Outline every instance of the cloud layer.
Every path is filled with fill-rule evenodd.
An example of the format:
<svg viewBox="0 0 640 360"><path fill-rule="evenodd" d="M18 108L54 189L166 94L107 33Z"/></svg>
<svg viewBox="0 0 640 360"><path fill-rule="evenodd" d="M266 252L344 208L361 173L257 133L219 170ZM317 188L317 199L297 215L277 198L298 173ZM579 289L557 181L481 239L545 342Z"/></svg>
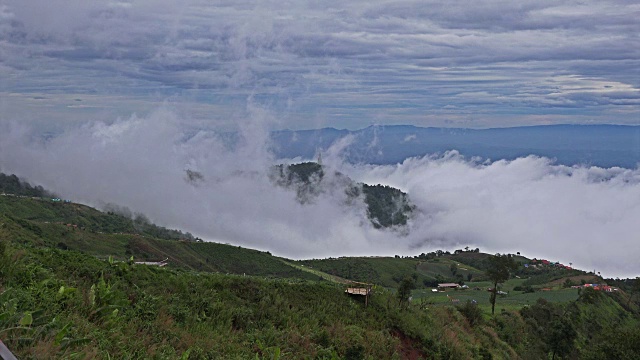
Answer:
<svg viewBox="0 0 640 360"><path fill-rule="evenodd" d="M4 0L0 5L0 119L36 121L40 127L58 129L71 123L111 119L133 113L147 114L165 101L175 105L179 111L208 125L232 127L248 99L269 108L279 116L274 127L299 129L329 126L356 129L372 123L441 126L484 127L555 123L610 123L637 124L640 113L640 21L640 5L633 0L551 2L493 0L460 4L438 1L326 1L319 5L315 2L247 1L161 0L122 1Z"/></svg>
<svg viewBox="0 0 640 360"><path fill-rule="evenodd" d="M73 200L98 206L115 203L146 214L156 223L189 231L206 239L268 250L278 255L297 258L349 255L374 255L415 254L440 248L452 250L466 246L477 247L489 252L515 252L562 261L586 270L597 270L608 276L635 276L639 274L637 236L640 231L640 170L570 167L555 165L545 158L531 157L488 163L479 163L463 158L453 151L439 157L410 158L398 165L372 166L347 164L341 160L340 151L351 139L342 139L323 155L324 163L356 180L372 184L380 183L400 188L407 193L420 210L408 227L409 232L375 230L360 207L346 207L344 192L329 188L311 204L300 205L294 192L271 185L267 171L276 162L265 148L269 146L259 113L242 128L240 146L230 151L215 132L187 130L183 120L170 111L159 110L147 117L136 117L107 124L99 122L70 129L44 141L33 128L18 124L0 125L0 171L17 174ZM186 169L200 172L205 180L196 184L187 181Z"/></svg>

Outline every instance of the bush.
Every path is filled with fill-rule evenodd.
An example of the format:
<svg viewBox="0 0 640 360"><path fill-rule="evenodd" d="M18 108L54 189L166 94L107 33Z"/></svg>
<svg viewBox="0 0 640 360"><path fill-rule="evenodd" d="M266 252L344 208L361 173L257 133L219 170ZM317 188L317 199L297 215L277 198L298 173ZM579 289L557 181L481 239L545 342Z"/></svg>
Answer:
<svg viewBox="0 0 640 360"><path fill-rule="evenodd" d="M471 326L474 326L478 324L482 321L482 312L475 302L467 301L464 305L460 305L456 306L457 310L465 317Z"/></svg>
<svg viewBox="0 0 640 360"><path fill-rule="evenodd" d="M5 269L7 268L9 263L7 253L7 249L6 243L5 241L0 239L0 279L2 279L4 275Z"/></svg>
<svg viewBox="0 0 640 360"><path fill-rule="evenodd" d="M580 300L588 304L594 304L602 297L602 293L601 292L590 287L586 287L586 288L581 289L580 296Z"/></svg>
<svg viewBox="0 0 640 360"><path fill-rule="evenodd" d="M515 291L521 291L524 293L534 293L535 291L535 289L531 286L528 285L524 286L517 286L512 289Z"/></svg>

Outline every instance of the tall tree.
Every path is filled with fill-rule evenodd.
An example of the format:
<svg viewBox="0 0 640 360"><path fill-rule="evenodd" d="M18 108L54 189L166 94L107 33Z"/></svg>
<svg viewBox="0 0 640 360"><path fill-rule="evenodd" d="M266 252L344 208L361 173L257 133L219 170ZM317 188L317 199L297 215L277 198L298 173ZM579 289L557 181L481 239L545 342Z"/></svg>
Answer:
<svg viewBox="0 0 640 360"><path fill-rule="evenodd" d="M510 254L501 255L499 253L488 258L488 264L487 269L485 272L486 276L493 282L493 288L491 291L490 301L492 306L492 314L494 314L498 283L501 283L509 279L510 272L517 269L517 264Z"/></svg>
<svg viewBox="0 0 640 360"><path fill-rule="evenodd" d="M415 284L412 278L406 276L401 282L398 288L397 292L397 296L401 307L406 306L411 295L411 290L415 289Z"/></svg>
<svg viewBox="0 0 640 360"><path fill-rule="evenodd" d="M547 343L552 353L552 359L556 359L556 356L563 358L571 353L574 347L574 343L577 336L577 333L568 319L564 318L560 318L552 321L548 334Z"/></svg>

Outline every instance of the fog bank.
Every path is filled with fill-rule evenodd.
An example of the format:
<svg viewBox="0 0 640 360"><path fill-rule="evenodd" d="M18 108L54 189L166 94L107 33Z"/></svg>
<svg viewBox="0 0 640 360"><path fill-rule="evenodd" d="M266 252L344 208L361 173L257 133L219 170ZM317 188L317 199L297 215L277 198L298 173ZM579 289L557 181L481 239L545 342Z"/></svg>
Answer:
<svg viewBox="0 0 640 360"><path fill-rule="evenodd" d="M570 263L581 269L601 271L604 276L640 276L638 236L640 230L640 173L639 169L569 167L554 164L549 159L530 156L510 161L483 162L464 158L454 151L441 155L406 159L402 164L379 166L350 164L341 160L341 152L351 139L341 139L331 148L323 150L323 164L361 182L394 186L408 193L417 210L405 231L373 229L362 206L345 206L345 192L328 188L310 204L301 205L296 199L296 192L272 185L268 177L269 167L280 162L269 153L268 133L259 122L249 122L240 129L240 145L230 150L214 131L190 128L171 111L159 110L144 118L133 117L108 124L97 122L69 129L53 137L44 138L34 129L14 123L0 123L0 171L16 174L72 200L99 207L107 203L115 203L143 213L160 225L179 228L209 240L268 250L277 255L294 258L313 258L348 255L414 255L440 248L451 250L468 246L488 252L521 252L525 255ZM188 181L187 170L200 172L202 181Z"/></svg>

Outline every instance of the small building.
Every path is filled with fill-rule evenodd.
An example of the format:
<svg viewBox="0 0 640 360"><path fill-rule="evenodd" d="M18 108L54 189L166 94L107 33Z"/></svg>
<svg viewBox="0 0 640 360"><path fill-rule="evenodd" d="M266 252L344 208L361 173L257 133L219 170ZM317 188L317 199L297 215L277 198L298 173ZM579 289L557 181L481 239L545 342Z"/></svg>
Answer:
<svg viewBox="0 0 640 360"><path fill-rule="evenodd" d="M595 290L608 292L612 292L613 290L614 289L610 286L605 284L589 284L587 285L592 285L589 287L591 287ZM585 288L586 286L587 284L585 284Z"/></svg>
<svg viewBox="0 0 640 360"><path fill-rule="evenodd" d="M438 289L441 290L452 289L456 289L460 287L460 285L456 283L440 283L442 284L438 284Z"/></svg>

